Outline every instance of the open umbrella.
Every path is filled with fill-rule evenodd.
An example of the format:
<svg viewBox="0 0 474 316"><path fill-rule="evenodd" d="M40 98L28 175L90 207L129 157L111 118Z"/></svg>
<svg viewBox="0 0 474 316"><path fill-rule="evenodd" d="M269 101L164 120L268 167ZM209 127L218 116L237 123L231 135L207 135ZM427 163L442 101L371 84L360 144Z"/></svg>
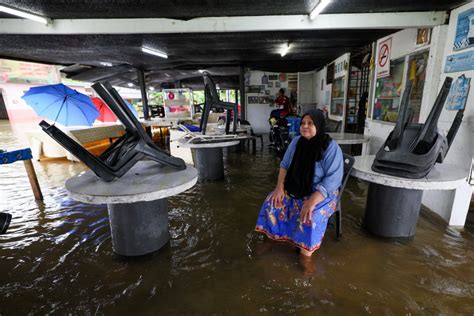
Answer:
<svg viewBox="0 0 474 316"><path fill-rule="evenodd" d="M91 97L91 99L94 104L99 112L99 117L98 115L97 120L104 122L113 122L117 121L117 117L101 99L97 97Z"/></svg>
<svg viewBox="0 0 474 316"><path fill-rule="evenodd" d="M128 101L124 100L124 101L127 105L131 111L135 116L138 120L139 116L138 113L134 106L130 103Z"/></svg>
<svg viewBox="0 0 474 316"><path fill-rule="evenodd" d="M82 125L91 126L99 114L99 112L89 97L70 88L62 84L55 84L53 85L43 86L30 88L22 97L33 109L39 116L48 118L65 126Z"/></svg>

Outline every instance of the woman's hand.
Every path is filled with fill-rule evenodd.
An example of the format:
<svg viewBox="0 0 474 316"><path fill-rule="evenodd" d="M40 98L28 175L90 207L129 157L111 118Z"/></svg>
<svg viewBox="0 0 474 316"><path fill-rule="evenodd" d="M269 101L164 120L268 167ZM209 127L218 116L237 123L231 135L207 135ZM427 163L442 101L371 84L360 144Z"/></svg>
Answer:
<svg viewBox="0 0 474 316"><path fill-rule="evenodd" d="M270 203L273 207L280 208L283 206L283 199L285 195L284 189L282 187L278 186L277 187L271 194L269 198L270 202Z"/></svg>
<svg viewBox="0 0 474 316"><path fill-rule="evenodd" d="M303 204L303 206L301 210L300 215L301 222L306 223L311 221L312 210L314 209L316 205L311 199L307 199Z"/></svg>
<svg viewBox="0 0 474 316"><path fill-rule="evenodd" d="M306 223L311 221L312 210L321 202L324 200L324 196L318 191L314 191L309 198L304 201L303 206L300 213L300 218L303 223Z"/></svg>

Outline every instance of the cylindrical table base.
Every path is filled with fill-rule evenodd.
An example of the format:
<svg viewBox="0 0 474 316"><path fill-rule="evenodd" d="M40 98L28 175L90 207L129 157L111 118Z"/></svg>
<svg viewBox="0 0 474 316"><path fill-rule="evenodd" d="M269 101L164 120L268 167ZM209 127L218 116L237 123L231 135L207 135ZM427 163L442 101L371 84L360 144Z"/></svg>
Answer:
<svg viewBox="0 0 474 316"><path fill-rule="evenodd" d="M373 234L383 237L410 237L415 236L416 226L421 206L421 202L423 191L410 189L396 188L373 183L369 183L369 188L365 216L365 226Z"/></svg>
<svg viewBox="0 0 474 316"><path fill-rule="evenodd" d="M224 178L223 148L221 147L214 148L193 148L193 156L194 164L198 172L198 181L209 180L216 180Z"/></svg>
<svg viewBox="0 0 474 316"><path fill-rule="evenodd" d="M112 237L113 249L116 254L124 256L138 256L147 254L156 251L166 244L169 240L167 202L166 198L148 202L139 202L127 204L108 204L109 219L110 223Z"/></svg>

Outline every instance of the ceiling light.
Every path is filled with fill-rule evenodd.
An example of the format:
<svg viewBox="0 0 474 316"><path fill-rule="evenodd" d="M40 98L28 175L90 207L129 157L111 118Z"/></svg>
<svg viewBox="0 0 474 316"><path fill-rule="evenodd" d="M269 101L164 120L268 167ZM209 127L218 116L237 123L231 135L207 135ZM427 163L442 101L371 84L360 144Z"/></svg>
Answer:
<svg viewBox="0 0 474 316"><path fill-rule="evenodd" d="M100 65L105 67L109 67L113 66L112 63L108 62L100 62Z"/></svg>
<svg viewBox="0 0 474 316"><path fill-rule="evenodd" d="M28 19L45 24L47 24L51 22L51 20L41 16L29 13L15 9L2 5L0 5L0 12L4 12L13 15Z"/></svg>
<svg viewBox="0 0 474 316"><path fill-rule="evenodd" d="M149 87L150 92L151 91L154 91L156 89L153 87Z"/></svg>
<svg viewBox="0 0 474 316"><path fill-rule="evenodd" d="M126 84L130 87L133 87L135 85L132 83L128 83Z"/></svg>
<svg viewBox="0 0 474 316"><path fill-rule="evenodd" d="M284 57L288 52L290 48L290 44L286 44L281 50L280 53L281 57Z"/></svg>
<svg viewBox="0 0 474 316"><path fill-rule="evenodd" d="M162 58L168 58L168 55L165 53L152 49L146 47L142 47L141 50L146 53L161 57Z"/></svg>
<svg viewBox="0 0 474 316"><path fill-rule="evenodd" d="M202 74L202 73L206 71L202 69L197 70Z"/></svg>
<svg viewBox="0 0 474 316"><path fill-rule="evenodd" d="M309 15L309 19L312 20L325 9L327 5L332 1L330 0L320 0L320 1L318 4Z"/></svg>

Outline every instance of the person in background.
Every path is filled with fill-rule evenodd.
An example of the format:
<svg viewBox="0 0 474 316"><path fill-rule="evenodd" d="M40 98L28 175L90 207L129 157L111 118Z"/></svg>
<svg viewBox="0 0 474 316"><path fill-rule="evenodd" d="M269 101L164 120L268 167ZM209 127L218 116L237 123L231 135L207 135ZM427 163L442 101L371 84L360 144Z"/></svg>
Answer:
<svg viewBox="0 0 474 316"><path fill-rule="evenodd" d="M280 106L280 117L283 117L291 115L292 113L291 107L290 100L285 94L285 91L282 87L279 91L275 100L275 103Z"/></svg>
<svg viewBox="0 0 474 316"><path fill-rule="evenodd" d="M300 127L301 136L295 137L289 146L280 165L278 180L276 187L267 197L262 205L256 225L255 230L263 233L272 240L289 242L300 249L300 256L309 257L320 247L325 233L328 220L336 209L338 192L343 176L343 155L339 145L325 133L325 120L323 111L314 109L303 115Z"/></svg>

